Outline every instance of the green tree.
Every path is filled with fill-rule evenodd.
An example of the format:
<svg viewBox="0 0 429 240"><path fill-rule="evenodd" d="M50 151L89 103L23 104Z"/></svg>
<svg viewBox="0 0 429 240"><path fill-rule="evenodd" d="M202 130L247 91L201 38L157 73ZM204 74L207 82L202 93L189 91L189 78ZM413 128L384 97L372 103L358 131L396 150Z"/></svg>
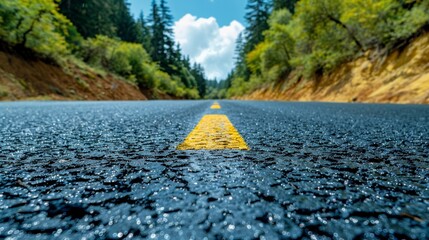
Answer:
<svg viewBox="0 0 429 240"><path fill-rule="evenodd" d="M153 63L149 55L142 46L141 44L129 43L113 39L99 34L96 38L90 38L84 42L80 52L82 59L93 66L97 66L117 74L124 77L130 81L138 84L142 89L152 89L158 86L158 81L155 76L159 70L156 64Z"/></svg>
<svg viewBox="0 0 429 240"><path fill-rule="evenodd" d="M341 17L344 11L344 2L339 0L322 0L318 1L312 0L300 0L297 5L296 12L289 26L291 36L296 41L295 48L297 55L293 62L295 66L303 66L305 75L309 76L315 73L320 73L331 70L339 64L351 58L358 52L364 52L364 47L359 39L355 29L342 21Z"/></svg>
<svg viewBox="0 0 429 240"><path fill-rule="evenodd" d="M183 91L182 95L189 97L198 97L197 85L198 85L196 77L193 74L189 62L184 58L182 56L181 50L179 45L175 45L172 28L173 20L168 6L166 0L161 0L159 5L155 0L153 0L150 17L149 16L151 39L151 56L159 65L161 69L167 73L176 84L178 91Z"/></svg>
<svg viewBox="0 0 429 240"><path fill-rule="evenodd" d="M246 55L254 49L256 45L263 41L264 38L263 33L268 27L268 20L270 8L268 3L264 0L248 0L246 7L246 13L245 18L248 25L245 30L244 34L240 34L236 42L236 70L234 75L238 78L244 79L244 81L248 81L251 73L246 62Z"/></svg>
<svg viewBox="0 0 429 240"><path fill-rule="evenodd" d="M228 89L228 96L242 95L268 82L286 78L293 69L299 71L297 75L306 77L323 74L334 69L340 64L362 55L368 50L377 49L391 50L406 43L423 29L429 26L429 1L425 0L304 0L297 1L279 0L273 0L273 11L268 22L269 28L263 34L264 38L255 38L251 34L256 33L257 0L251 0L248 5L253 6L252 11L247 17L249 25L246 31L246 41L240 40L235 68L230 77L232 86ZM296 3L293 16L289 12L292 2Z"/></svg>
<svg viewBox="0 0 429 240"><path fill-rule="evenodd" d="M280 10L285 8L289 10L292 14L295 12L295 4L299 1L297 0L273 0L273 10L275 11Z"/></svg>
<svg viewBox="0 0 429 240"><path fill-rule="evenodd" d="M152 36L151 40L151 44L152 48L150 53L152 58L154 61L159 63L160 65L163 60L165 63L165 57L164 52L165 54L164 45L164 39L163 26L161 17L158 4L155 0L152 0L151 7L151 13L149 18L150 20L151 36Z"/></svg>
<svg viewBox="0 0 429 240"><path fill-rule="evenodd" d="M30 48L40 53L51 56L63 55L69 52L68 45L66 42L66 38L69 34L71 27L70 21L57 11L57 2L53 0L36 0L32 1L20 0L13 0L9 1L0 1L0 38L5 41L18 46L23 47Z"/></svg>
<svg viewBox="0 0 429 240"><path fill-rule="evenodd" d="M264 37L263 32L268 29L269 8L269 4L264 0L248 0L246 8L247 11L245 17L248 25L246 28L245 36L246 44L244 50L247 53L251 51L257 44L263 41Z"/></svg>
<svg viewBox="0 0 429 240"><path fill-rule="evenodd" d="M191 71L192 74L196 80L198 90L200 98L204 98L206 94L206 81L204 70L202 66L200 64L194 63L194 64Z"/></svg>
<svg viewBox="0 0 429 240"><path fill-rule="evenodd" d="M235 68L234 75L243 76L247 79L250 75L250 73L247 67L245 59L246 57L245 47L245 43L243 35L243 33L240 33L237 38L236 40L235 55Z"/></svg>
<svg viewBox="0 0 429 240"><path fill-rule="evenodd" d="M374 46L381 47L394 44L399 40L408 38L425 25L427 25L429 20L428 1L409 1L387 0L348 0L344 2L344 11L341 17L342 21L351 26L356 30L362 40L365 47L369 48Z"/></svg>
<svg viewBox="0 0 429 240"><path fill-rule="evenodd" d="M286 8L273 12L270 18L269 23L270 28L264 32L265 38L264 42L257 45L254 50L247 55L247 64L255 76L266 81L275 81L282 77L288 76L292 69L291 60L294 55L295 42L290 34L290 30L288 25L292 16Z"/></svg>
<svg viewBox="0 0 429 240"><path fill-rule="evenodd" d="M163 64L165 68L171 72L174 69L171 69L171 65L175 65L181 60L180 45L175 50L174 36L172 27L173 23L173 18L171 14L170 10L167 4L166 0L160 0L161 21L162 19L163 38L165 55L165 60L167 61Z"/></svg>
<svg viewBox="0 0 429 240"><path fill-rule="evenodd" d="M153 51L152 50L151 41L152 36L151 35L149 26L147 24L146 20L145 20L143 12L141 12L138 19L136 24L137 24L138 39L141 44L142 42L143 47L149 52Z"/></svg>
<svg viewBox="0 0 429 240"><path fill-rule="evenodd" d="M98 35L103 35L111 37L119 37L121 40L129 42L139 42L139 35L141 30L131 14L129 8L129 4L124 0L63 0L60 4L61 12L71 20L81 34L86 38Z"/></svg>
<svg viewBox="0 0 429 240"><path fill-rule="evenodd" d="M129 8L129 4L124 1L117 1L115 9L116 9L115 14L115 26L117 30L116 36L117 35L121 40L129 42L138 43L140 39L139 38L139 34L141 30L141 29L138 28L139 26L133 18L130 12Z"/></svg>
<svg viewBox="0 0 429 240"><path fill-rule="evenodd" d="M76 27L80 34L86 38L89 37L93 37L97 35L105 35L111 37L117 36L116 32L117 28L114 15L115 15L116 8L115 0L64 0L60 2L60 10L67 18L71 20Z"/></svg>
<svg viewBox="0 0 429 240"><path fill-rule="evenodd" d="M161 0L160 5L154 0L152 2L152 7L150 19L151 25L151 31L152 39L151 43L152 47L152 51L151 55L154 60L159 63L160 67L165 71L170 74L174 74L179 72L178 68L173 67L181 60L177 58L177 53L174 47L173 32L172 28L173 18L167 5L165 0Z"/></svg>

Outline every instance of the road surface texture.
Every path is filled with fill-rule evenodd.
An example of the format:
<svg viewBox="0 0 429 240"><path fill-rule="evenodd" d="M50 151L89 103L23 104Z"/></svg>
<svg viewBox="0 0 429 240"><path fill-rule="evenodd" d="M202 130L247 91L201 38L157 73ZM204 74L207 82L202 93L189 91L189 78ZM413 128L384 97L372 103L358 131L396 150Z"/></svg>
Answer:
<svg viewBox="0 0 429 240"><path fill-rule="evenodd" d="M429 106L305 103L219 101L220 109L211 109L212 101L157 101L153 102L96 102L0 103L0 238L13 239L112 239L133 238L166 239L424 239L429 239ZM175 150L206 114L225 114L246 142L250 150Z"/></svg>

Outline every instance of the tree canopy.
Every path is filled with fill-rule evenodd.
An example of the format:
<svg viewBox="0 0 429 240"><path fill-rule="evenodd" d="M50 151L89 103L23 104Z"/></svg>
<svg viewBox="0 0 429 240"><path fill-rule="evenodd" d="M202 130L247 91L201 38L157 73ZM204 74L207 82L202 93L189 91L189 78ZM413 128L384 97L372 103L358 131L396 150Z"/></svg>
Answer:
<svg viewBox="0 0 429 240"><path fill-rule="evenodd" d="M248 8L253 10L247 14L248 26L245 33L246 38L240 40L237 56L236 67L232 74L231 87L228 91L228 96L242 95L262 85L272 83L281 79L286 79L290 72L296 69L304 78L331 71L340 64L362 55L371 49L382 49L389 50L413 36L429 24L429 1L405 0L302 0L298 1L288 0L273 0L268 4L272 6L267 23L267 27L258 27L258 9L268 9L265 7L257 8L265 4L262 0L249 0Z"/></svg>
<svg viewBox="0 0 429 240"><path fill-rule="evenodd" d="M12 46L29 48L40 54L57 60L61 59L79 59L90 66L114 73L138 85L143 89L150 89L185 98L202 98L205 92L205 76L204 71L200 65L191 66L189 59L181 53L180 46L175 45L172 27L173 20L166 0L153 0L151 12L147 18L141 13L136 20L130 13L129 3L125 0L10 0L0 2L0 39Z"/></svg>
<svg viewBox="0 0 429 240"><path fill-rule="evenodd" d="M388 51L405 42L429 25L429 0L248 0L245 17L247 24L245 31L237 38L236 57L236 66L226 80L218 84L208 82L205 78L204 70L200 65L191 63L189 57L182 54L181 47L175 44L172 27L173 19L166 0L152 0L151 9L147 17L142 13L136 18L131 15L128 2L123 0L10 0L0 2L0 40L12 46L31 49L41 55L55 59L77 59L88 65L116 74L144 89L150 89L185 98L203 98L208 94L214 96L230 96L243 94L265 84L269 84L285 78L293 71L306 78L331 71L341 64L363 55L369 50L375 49Z"/></svg>

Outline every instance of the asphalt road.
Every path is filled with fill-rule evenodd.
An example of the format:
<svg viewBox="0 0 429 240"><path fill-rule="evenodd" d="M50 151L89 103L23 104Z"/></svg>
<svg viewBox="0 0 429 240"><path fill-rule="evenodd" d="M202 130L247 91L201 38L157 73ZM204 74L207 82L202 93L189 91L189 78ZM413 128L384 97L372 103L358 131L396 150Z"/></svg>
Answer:
<svg viewBox="0 0 429 240"><path fill-rule="evenodd" d="M297 238L318 239L429 239L429 106L307 103L255 102L219 101L222 109L209 109L213 101L156 101L152 102L94 102L0 103L0 238L13 239L111 239L134 238L169 239L291 239ZM226 114L246 142L250 150L177 151L176 147L182 142L205 114Z"/></svg>

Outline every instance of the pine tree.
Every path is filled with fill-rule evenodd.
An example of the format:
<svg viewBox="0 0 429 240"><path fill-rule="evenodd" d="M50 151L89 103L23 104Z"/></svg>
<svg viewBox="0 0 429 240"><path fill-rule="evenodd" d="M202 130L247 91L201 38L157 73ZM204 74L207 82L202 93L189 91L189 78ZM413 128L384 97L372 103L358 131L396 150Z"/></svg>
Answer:
<svg viewBox="0 0 429 240"><path fill-rule="evenodd" d="M236 60L235 65L235 70L233 74L238 77L243 77L247 81L250 77L250 71L248 68L245 60L246 56L245 47L246 49L246 43L242 33L240 33L237 38L236 40L235 55Z"/></svg>
<svg viewBox="0 0 429 240"><path fill-rule="evenodd" d="M130 12L129 8L129 4L122 0L123 1L117 1L117 4L115 8L116 9L115 14L115 19L117 32L116 35L121 39L124 41L138 43L138 34L137 25Z"/></svg>
<svg viewBox="0 0 429 240"><path fill-rule="evenodd" d="M156 0L152 0L152 4L151 13L149 17L150 29L149 33L151 41L150 42L151 47L149 51L153 60L159 64L161 70L174 78L172 79L180 79L181 82L186 89L197 89L201 97L205 95L205 81L203 68L200 66L196 69L192 68L188 57L183 57L181 51L180 45L176 45L174 41L174 35L172 27L173 23L173 18L171 14L166 0L161 0L159 5ZM141 17L142 20L138 20L141 26L145 26L144 18Z"/></svg>
<svg viewBox="0 0 429 240"><path fill-rule="evenodd" d="M234 73L234 77L242 77L245 81L249 80L250 76L250 71L247 66L246 61L246 55L253 50L256 45L264 40L263 32L269 28L268 20L270 13L270 5L264 0L248 0L248 3L246 7L247 12L245 18L248 24L247 28L245 30L244 35L242 34L239 35L236 41L236 69Z"/></svg>
<svg viewBox="0 0 429 240"><path fill-rule="evenodd" d="M235 65L238 66L244 63L244 55L245 55L244 51L245 41L244 43L243 33L240 33L237 38L235 44L236 44L235 49Z"/></svg>
<svg viewBox="0 0 429 240"><path fill-rule="evenodd" d="M100 34L112 37L116 36L116 24L113 17L115 11L115 7L114 0L65 0L60 2L60 12L64 14L76 27L79 33L84 37L93 37L96 35Z"/></svg>
<svg viewBox="0 0 429 240"><path fill-rule="evenodd" d="M232 70L229 74L228 72L227 78L223 81L225 81L225 89L227 89L231 87L232 80L234 76L234 72Z"/></svg>
<svg viewBox="0 0 429 240"><path fill-rule="evenodd" d="M147 25L143 12L141 12L137 21L138 40L148 52L152 52L151 39L152 38L149 27Z"/></svg>
<svg viewBox="0 0 429 240"><path fill-rule="evenodd" d="M168 48L169 47L170 47L171 52L174 46L173 35L173 31L172 27L173 23L173 18L171 14L170 10L167 5L166 0L161 0L160 5L161 17L161 21L163 26L164 36L164 40Z"/></svg>
<svg viewBox="0 0 429 240"><path fill-rule="evenodd" d="M124 41L133 42L138 42L138 31L137 26L130 12L128 3L124 0L65 0L60 2L60 11L68 18L69 18L76 27L79 33L86 38L90 37L94 37L97 35L105 35L111 37L118 37Z"/></svg>
<svg viewBox="0 0 429 240"><path fill-rule="evenodd" d="M268 21L269 16L270 12L269 4L264 0L248 0L248 3L246 7L247 12L246 13L245 18L248 24L245 37L246 42L245 51L247 53L251 51L256 45L264 40L263 32L269 28Z"/></svg>
<svg viewBox="0 0 429 240"><path fill-rule="evenodd" d="M150 54L153 60L161 65L161 62L164 61L163 54L164 56L164 47L163 26L161 16L160 14L158 5L155 0L152 0L150 18L149 16L151 27L151 37L152 35L151 42L151 50Z"/></svg>
<svg viewBox="0 0 429 240"><path fill-rule="evenodd" d="M181 53L176 51L175 46L172 26L173 24L173 18L167 5L166 0L161 0L160 3L161 20L163 33L163 51L164 51L163 55L164 61L161 62L161 67L171 74L174 74L174 69L172 69L172 66L177 65L181 57Z"/></svg>
<svg viewBox="0 0 429 240"><path fill-rule="evenodd" d="M193 64L191 72L194 77L195 77L197 84L198 91L201 98L205 98L204 97L206 94L206 88L207 88L206 84L207 80L205 78L204 68L199 64L195 63Z"/></svg>

